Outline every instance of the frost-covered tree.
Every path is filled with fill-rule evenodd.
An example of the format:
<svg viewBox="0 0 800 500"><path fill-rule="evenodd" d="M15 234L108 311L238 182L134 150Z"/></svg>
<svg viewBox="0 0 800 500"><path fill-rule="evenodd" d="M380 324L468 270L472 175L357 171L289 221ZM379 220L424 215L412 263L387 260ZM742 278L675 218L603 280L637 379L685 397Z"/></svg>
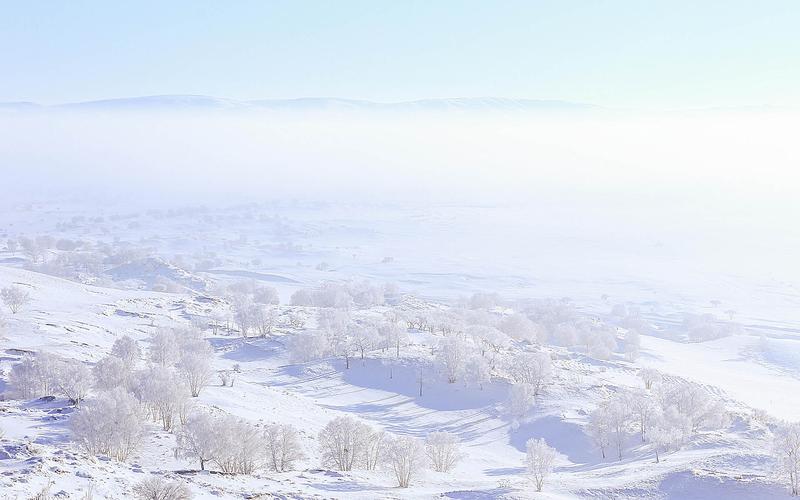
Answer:
<svg viewBox="0 0 800 500"><path fill-rule="evenodd" d="M151 477L138 482L132 489L137 500L189 500L193 497L190 490L183 482L177 481L168 481L160 477Z"/></svg>
<svg viewBox="0 0 800 500"><path fill-rule="evenodd" d="M359 460L363 457L368 438L372 431L369 426L350 416L342 416L332 420L320 431L318 439L323 465L327 467L333 467L341 471L350 471L359 464Z"/></svg>
<svg viewBox="0 0 800 500"><path fill-rule="evenodd" d="M588 335L587 339L588 355L596 359L603 360L610 359L616 347L617 342L615 332L610 329L602 328L593 331Z"/></svg>
<svg viewBox="0 0 800 500"><path fill-rule="evenodd" d="M199 461L200 470L205 470L205 466L218 454L220 443L218 436L221 422L206 412L199 411L189 415L186 422L176 436L176 446L178 454L182 458Z"/></svg>
<svg viewBox="0 0 800 500"><path fill-rule="evenodd" d="M264 431L264 441L266 446L267 462L270 469L276 472L284 472L293 469L295 462L302 459L304 455L297 430L291 424L273 424L267 426Z"/></svg>
<svg viewBox="0 0 800 500"><path fill-rule="evenodd" d="M274 287L264 286L256 286L253 291L253 299L256 303L260 304L271 305L278 305L280 302L278 292Z"/></svg>
<svg viewBox="0 0 800 500"><path fill-rule="evenodd" d="M792 495L796 496L800 494L800 424L797 423L783 424L776 432L773 441L773 454L776 460L778 468L788 481Z"/></svg>
<svg viewBox="0 0 800 500"><path fill-rule="evenodd" d="M159 328L150 338L149 358L152 363L164 366L172 366L178 361L179 355L179 349L178 340L174 331L170 329Z"/></svg>
<svg viewBox="0 0 800 500"><path fill-rule="evenodd" d="M556 454L556 450L552 447L548 446L544 439L537 439L531 438L526 443L526 456L525 461L527 472L534 483L537 492L542 491L545 482L547 478L552 472Z"/></svg>
<svg viewBox="0 0 800 500"><path fill-rule="evenodd" d="M590 435L601 451L602 458L606 459L606 450L611 442L611 420L608 414L606 405L601 405L590 414L588 430Z"/></svg>
<svg viewBox="0 0 800 500"><path fill-rule="evenodd" d="M272 307L259 304L255 304L252 310L252 318L251 318L253 326L261 337L265 337L271 334L275 324L276 316L274 309Z"/></svg>
<svg viewBox="0 0 800 500"><path fill-rule="evenodd" d="M440 344L436 356L437 365L446 378L449 383L455 383L463 374L466 363L469 356L469 350L465 341L459 337L455 336L443 338Z"/></svg>
<svg viewBox="0 0 800 500"><path fill-rule="evenodd" d="M74 439L90 454L107 456L122 461L126 460L139 444L143 433L142 417L138 403L128 392L121 388L117 388L110 391L100 393L95 397L86 401L72 416L70 420L70 425Z"/></svg>
<svg viewBox="0 0 800 500"><path fill-rule="evenodd" d="M624 339L624 346L626 358L630 361L634 361L638 358L641 344L640 334L635 330L631 329L626 332Z"/></svg>
<svg viewBox="0 0 800 500"><path fill-rule="evenodd" d="M490 363L493 367L494 361L501 351L508 345L510 341L508 336L493 326L485 325L471 325L466 328L466 333L480 349L481 355L490 358Z"/></svg>
<svg viewBox="0 0 800 500"><path fill-rule="evenodd" d="M377 329L378 336L385 347L392 348L395 350L395 355L398 359L400 355L401 346L408 343L408 335L404 328L403 328L394 321L387 321L380 324Z"/></svg>
<svg viewBox="0 0 800 500"><path fill-rule="evenodd" d="M317 325L319 329L327 332L331 332L345 329L351 324L352 320L350 314L347 310L328 308L321 308L317 314Z"/></svg>
<svg viewBox="0 0 800 500"><path fill-rule="evenodd" d="M249 331L255 327L256 319L262 306L253 302L252 298L248 295L238 293L231 296L231 306L234 320L238 327L242 337L247 338Z"/></svg>
<svg viewBox="0 0 800 500"><path fill-rule="evenodd" d="M54 384L60 393L70 401L73 405L78 406L87 396L93 384L93 378L91 370L83 363L79 361L70 359L66 359L60 361L57 365Z"/></svg>
<svg viewBox="0 0 800 500"><path fill-rule="evenodd" d="M650 368L644 368L639 371L639 375L642 379L644 383L647 390L651 390L653 386L661 383L662 379L661 375L657 370Z"/></svg>
<svg viewBox="0 0 800 500"><path fill-rule="evenodd" d="M296 334L290 337L288 341L288 349L291 361L296 363L299 362L307 362L324 357L330 350L329 339L324 331L313 331Z"/></svg>
<svg viewBox="0 0 800 500"><path fill-rule="evenodd" d="M542 343L546 340L544 328L530 320L527 316L518 313L506 317L499 323L499 329L510 337L516 340Z"/></svg>
<svg viewBox="0 0 800 500"><path fill-rule="evenodd" d="M625 396L626 402L632 418L638 428L642 442L646 440L648 430L653 422L659 415L660 409L649 394L641 392L633 392Z"/></svg>
<svg viewBox="0 0 800 500"><path fill-rule="evenodd" d="M510 358L507 369L513 380L518 384L526 384L532 386L535 395L540 394L543 388L550 379L552 372L552 363L549 355L543 352L522 352Z"/></svg>
<svg viewBox="0 0 800 500"><path fill-rule="evenodd" d="M363 363L366 354L377 346L379 342L379 337L376 329L369 325L362 326L360 325L353 328L350 341L353 345L354 349L358 352Z"/></svg>
<svg viewBox="0 0 800 500"><path fill-rule="evenodd" d="M471 355L467 361L464 368L464 381L468 386L477 387L482 390L485 384L491 380L491 369L485 357L478 355Z"/></svg>
<svg viewBox="0 0 800 500"><path fill-rule="evenodd" d="M605 416L608 420L611 441L617 450L618 459L621 460L626 439L628 435L628 430L630 422L630 411L624 399L616 397L604 404L605 408Z"/></svg>
<svg viewBox="0 0 800 500"><path fill-rule="evenodd" d="M515 418L523 418L534 405L536 400L536 396L534 387L528 384L512 384L509 388L506 406L508 413Z"/></svg>
<svg viewBox="0 0 800 500"><path fill-rule="evenodd" d="M108 356L99 360L93 367L92 371L96 388L100 390L109 390L118 387L129 388L132 381L132 372L128 364L120 358L115 356Z"/></svg>
<svg viewBox="0 0 800 500"><path fill-rule="evenodd" d="M156 421L161 423L163 430L168 431L172 429L187 403L190 393L186 386L179 381L171 370L155 364L147 370L139 373L139 380L134 392L139 400L147 409L151 417Z"/></svg>
<svg viewBox="0 0 800 500"><path fill-rule="evenodd" d="M425 450L428 458L433 469L438 472L448 472L453 469L463 456L460 451L460 442L457 435L446 432L432 432L427 435L425 441Z"/></svg>
<svg viewBox="0 0 800 500"><path fill-rule="evenodd" d="M5 305L8 307L12 314L15 314L21 310L31 300L29 292L22 288L16 285L0 289L0 297Z"/></svg>
<svg viewBox="0 0 800 500"><path fill-rule="evenodd" d="M191 342L183 344L180 350L178 366L178 370L181 377L189 389L192 397L197 397L204 386L207 385L213 374L212 366L213 354L213 350L209 342L205 340L196 340Z"/></svg>
<svg viewBox="0 0 800 500"><path fill-rule="evenodd" d="M212 459L213 463L219 468L221 472L232 474L252 474L257 468L261 467L265 456L264 452L265 448L262 430L254 424L232 415L225 415L220 421L215 432L218 440L217 451Z"/></svg>
<svg viewBox="0 0 800 500"><path fill-rule="evenodd" d="M7 250L13 255L18 251L19 245L18 241L14 239L8 238L6 244Z"/></svg>
<svg viewBox="0 0 800 500"><path fill-rule="evenodd" d="M133 369L139 361L142 354L137 342L128 336L124 336L115 340L112 346L111 354L120 359L126 364L129 369Z"/></svg>
<svg viewBox="0 0 800 500"><path fill-rule="evenodd" d="M290 300L290 305L295 306L314 306L314 299L313 295L311 291L306 289L301 289L296 291L291 295Z"/></svg>
<svg viewBox="0 0 800 500"><path fill-rule="evenodd" d="M398 487L408 488L413 478L420 474L426 461L425 448L423 441L418 438L410 436L394 436L387 439L385 458L387 466L393 473L398 483Z"/></svg>
<svg viewBox="0 0 800 500"><path fill-rule="evenodd" d="M23 398L28 399L43 396L53 395L57 389L56 382L58 375L58 368L59 358L45 352L40 352L36 354L26 354L19 363L12 366L9 376L9 382L14 392Z"/></svg>
<svg viewBox="0 0 800 500"><path fill-rule="evenodd" d="M691 424L691 432L697 432L700 428L717 429L725 427L729 424L729 416L722 402L712 397L705 388L698 385L686 382L659 385L655 395L663 410L673 408L681 415L685 416Z"/></svg>
<svg viewBox="0 0 800 500"><path fill-rule="evenodd" d="M386 440L386 435L385 431L378 429L370 429L370 432L366 438L362 460L362 465L365 470L374 470L378 467L383 456Z"/></svg>

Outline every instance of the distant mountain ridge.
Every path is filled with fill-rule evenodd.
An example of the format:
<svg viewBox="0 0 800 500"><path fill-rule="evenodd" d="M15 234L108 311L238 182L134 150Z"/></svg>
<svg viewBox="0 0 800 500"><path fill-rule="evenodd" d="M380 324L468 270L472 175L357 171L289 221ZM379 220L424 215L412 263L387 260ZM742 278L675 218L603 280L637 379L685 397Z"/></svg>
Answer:
<svg viewBox="0 0 800 500"><path fill-rule="evenodd" d="M42 105L30 102L14 102L0 103L0 109L24 110L33 109L75 109L98 110L193 110L290 110L306 111L329 110L418 111L480 110L519 111L565 111L600 110L600 106L566 101L485 97L481 98L454 98L428 99L385 103L366 100L327 98L268 99L260 100L236 100L200 95L158 95L150 96L97 100L54 105Z"/></svg>

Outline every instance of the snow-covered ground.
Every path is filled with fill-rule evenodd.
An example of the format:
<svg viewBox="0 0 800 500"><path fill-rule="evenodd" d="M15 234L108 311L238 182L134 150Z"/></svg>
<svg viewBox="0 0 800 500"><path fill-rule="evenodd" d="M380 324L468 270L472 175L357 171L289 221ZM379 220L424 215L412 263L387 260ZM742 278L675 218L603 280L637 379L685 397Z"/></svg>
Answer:
<svg viewBox="0 0 800 500"><path fill-rule="evenodd" d="M197 498L725 498L752 499L789 497L771 454L775 419L800 419L800 337L796 320L800 295L791 276L760 274L758 269L728 272L727 263L704 257L699 247L675 243L666 232L630 240L572 230L543 217L522 217L516 208L449 206L432 207L252 204L222 208L195 207L169 210L95 208L75 202L12 207L0 215L0 287L22 287L32 299L16 315L4 310L5 325L0 331L0 430L0 498L30 498L49 484L50 494L79 499L90 486L95 498L131 498L133 486L153 473L185 482ZM9 382L10 369L28 352L44 351L92 365L109 354L115 339L130 335L146 351L157 328L196 324L198 319L231 312L226 286L243 281L276 288L280 297L278 318L303 317L304 325L281 321L268 336L243 338L235 332L202 330L214 350L213 369L239 371L234 387L222 387L215 376L195 401L196 407L234 414L252 422L292 424L298 430L305 457L289 472L256 471L253 475L224 475L175 456L176 436L150 421L142 445L124 462L89 455L74 443L68 423L76 410L63 398L21 399ZM289 305L292 294L327 281L342 282L397 283L401 296L395 303L354 307L354 318L380 317L391 310L410 314L416 308L446 310L476 293L498 293L503 305L491 313L499 317L524 309L525 300L546 299L569 306L578 319L611 328L618 344L604 360L581 348L548 342L538 348L553 360L553 376L527 415L511 418L505 407L511 379L500 365L483 388L448 382L435 372L427 375L419 395L419 365L430 360L446 333L408 328L401 358L374 346L363 361L355 355L347 369L341 356L327 356L302 363L289 356L292 338L315 330L318 307ZM699 429L656 462L653 446L630 432L622 459L603 458L589 431L590 416L597 406L621 391L643 388L639 372L644 367L656 368L667 381L693 382L726 406L730 423L718 428ZM340 472L321 466L318 433L332 418L351 414L387 432L424 438L429 432L446 431L459 436L464 457L449 474L425 469L408 488L399 488L387 470ZM558 455L543 492L536 492L524 469L525 442L543 437ZM81 242L87 253L104 253L104 260L77 263L63 256L81 253L54 242L39 255L4 248L4 240L42 236ZM736 334L691 343L687 314L709 314ZM635 361L624 357L624 334L635 327L641 331L641 348ZM533 345L515 341L502 354L509 356ZM637 314L622 315L612 307L620 304ZM636 315L637 327L624 323Z"/></svg>

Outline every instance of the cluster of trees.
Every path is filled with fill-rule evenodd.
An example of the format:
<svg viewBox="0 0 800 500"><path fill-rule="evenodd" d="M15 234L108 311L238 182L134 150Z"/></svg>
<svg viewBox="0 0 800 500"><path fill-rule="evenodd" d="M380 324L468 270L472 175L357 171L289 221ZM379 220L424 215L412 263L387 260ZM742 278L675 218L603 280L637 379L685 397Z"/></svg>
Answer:
<svg viewBox="0 0 800 500"><path fill-rule="evenodd" d="M524 417L534 405L537 397L552 378L552 362L550 356L543 352L526 352L522 351L508 358L506 371L513 383L509 388L507 407L508 412L514 419Z"/></svg>
<svg viewBox="0 0 800 500"><path fill-rule="evenodd" d="M399 487L406 488L427 466L438 472L450 472L463 457L457 436L444 432L429 433L425 440L411 436L387 434L368 425L351 416L342 416L331 420L320 432L318 438L323 465L341 471L348 471L356 469L374 470L382 466L393 474Z"/></svg>
<svg viewBox="0 0 800 500"><path fill-rule="evenodd" d="M390 318L356 321L346 309L323 308L317 313L317 329L293 336L289 341L288 348L292 359L296 362L305 362L329 356L340 356L344 359L346 368L350 368L351 358L358 356L363 362L370 351L380 350L385 351L390 350L400 357L400 348L408 342L407 333L394 321Z"/></svg>
<svg viewBox="0 0 800 500"><path fill-rule="evenodd" d="M702 429L715 430L726 427L730 422L724 404L706 391L703 387L687 382L664 382L657 372L650 370L641 370L646 389L622 391L600 404L590 415L589 432L600 449L602 457L606 459L606 451L610 448L614 450L617 457L621 461L627 443L632 436L639 436L640 442L650 442L658 462L660 450L678 449L689 438Z"/></svg>
<svg viewBox="0 0 800 500"><path fill-rule="evenodd" d="M291 306L308 306L347 309L354 307L365 308L386 304L387 300L394 301L399 297L399 291L396 285L388 284L381 286L377 286L365 281L347 283L325 282L313 289L301 289L293 293L290 299Z"/></svg>
<svg viewBox="0 0 800 500"><path fill-rule="evenodd" d="M88 365L76 360L63 358L43 352L24 356L21 361L12 366L9 376L10 387L21 397L27 399L44 396L61 395L80 408L74 413L71 424L74 437L89 453L107 455L124 461L138 444L143 430L143 421L148 417L161 424L164 430L170 431L179 423L185 423L192 407L191 398L197 396L213 374L212 368L213 349L198 331L190 328L159 329L151 336L147 365L141 369L136 369L143 357L137 342L125 335L114 342L110 355L101 359L90 369ZM92 391L95 396L87 399Z"/></svg>
<svg viewBox="0 0 800 500"><path fill-rule="evenodd" d="M77 406L86 398L93 384L93 379L91 371L85 364L79 361L60 357L44 352L36 354L26 354L19 363L13 365L9 375L9 381L12 388L20 397L27 399L56 395L60 395L68 399L70 403Z"/></svg>
<svg viewBox="0 0 800 500"><path fill-rule="evenodd" d="M713 314L685 314L683 322L683 326L690 341L695 342L699 342L717 339L734 335L738 335L744 332L740 324L729 321L724 321L717 319Z"/></svg>
<svg viewBox="0 0 800 500"><path fill-rule="evenodd" d="M283 472L293 469L296 462L305 456L300 442L298 430L288 424L271 424L263 427L228 414L214 415L204 411L198 411L190 415L177 433L176 450L178 455L184 458L197 461L201 470L206 470L207 464L212 464L221 472L232 474L251 474L258 469L265 468L275 472Z"/></svg>

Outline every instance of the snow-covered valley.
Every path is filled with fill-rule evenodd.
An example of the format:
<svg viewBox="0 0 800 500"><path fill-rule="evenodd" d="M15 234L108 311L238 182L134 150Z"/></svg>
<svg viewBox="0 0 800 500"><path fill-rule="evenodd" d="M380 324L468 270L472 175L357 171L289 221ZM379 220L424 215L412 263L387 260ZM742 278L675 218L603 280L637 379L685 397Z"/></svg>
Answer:
<svg viewBox="0 0 800 500"><path fill-rule="evenodd" d="M652 262L676 250L662 244L660 253L597 248L581 262L574 238L541 235L501 247L503 224L515 214L480 207L304 206L251 204L227 207L93 212L76 203L9 207L1 220L0 288L23 293L16 312L4 309L2 333L0 425L0 486L3 498L28 498L43 490L57 498L131 498L148 478L180 483L196 498L780 498L790 493L772 450L782 422L800 419L800 341L794 320L799 299L790 279L755 282L715 270L679 275ZM77 421L91 422L93 439L105 432L96 411L111 392L136 403L136 444L124 458L92 448ZM234 431L218 439L252 453L252 467L231 468L218 451L202 466L185 443L204 414L212 425L255 433L246 443ZM371 463L369 450L353 467L343 467L326 453L326 426L341 416L355 417L371 437L365 449L382 448ZM554 450L552 469L539 493L526 460L526 444L540 439ZM291 429L293 458L283 470L269 465L269 429ZM444 472L431 465L432 432L457 442L458 460ZM119 381L110 375L123 338L131 339L137 353ZM205 353L197 398L187 388L191 348ZM407 487L398 487L398 451L415 460ZM189 392L168 397L150 386L164 375ZM84 377L79 399L71 401L58 376ZM43 371L52 372L44 386L31 383ZM165 424L164 397L174 412Z"/></svg>

